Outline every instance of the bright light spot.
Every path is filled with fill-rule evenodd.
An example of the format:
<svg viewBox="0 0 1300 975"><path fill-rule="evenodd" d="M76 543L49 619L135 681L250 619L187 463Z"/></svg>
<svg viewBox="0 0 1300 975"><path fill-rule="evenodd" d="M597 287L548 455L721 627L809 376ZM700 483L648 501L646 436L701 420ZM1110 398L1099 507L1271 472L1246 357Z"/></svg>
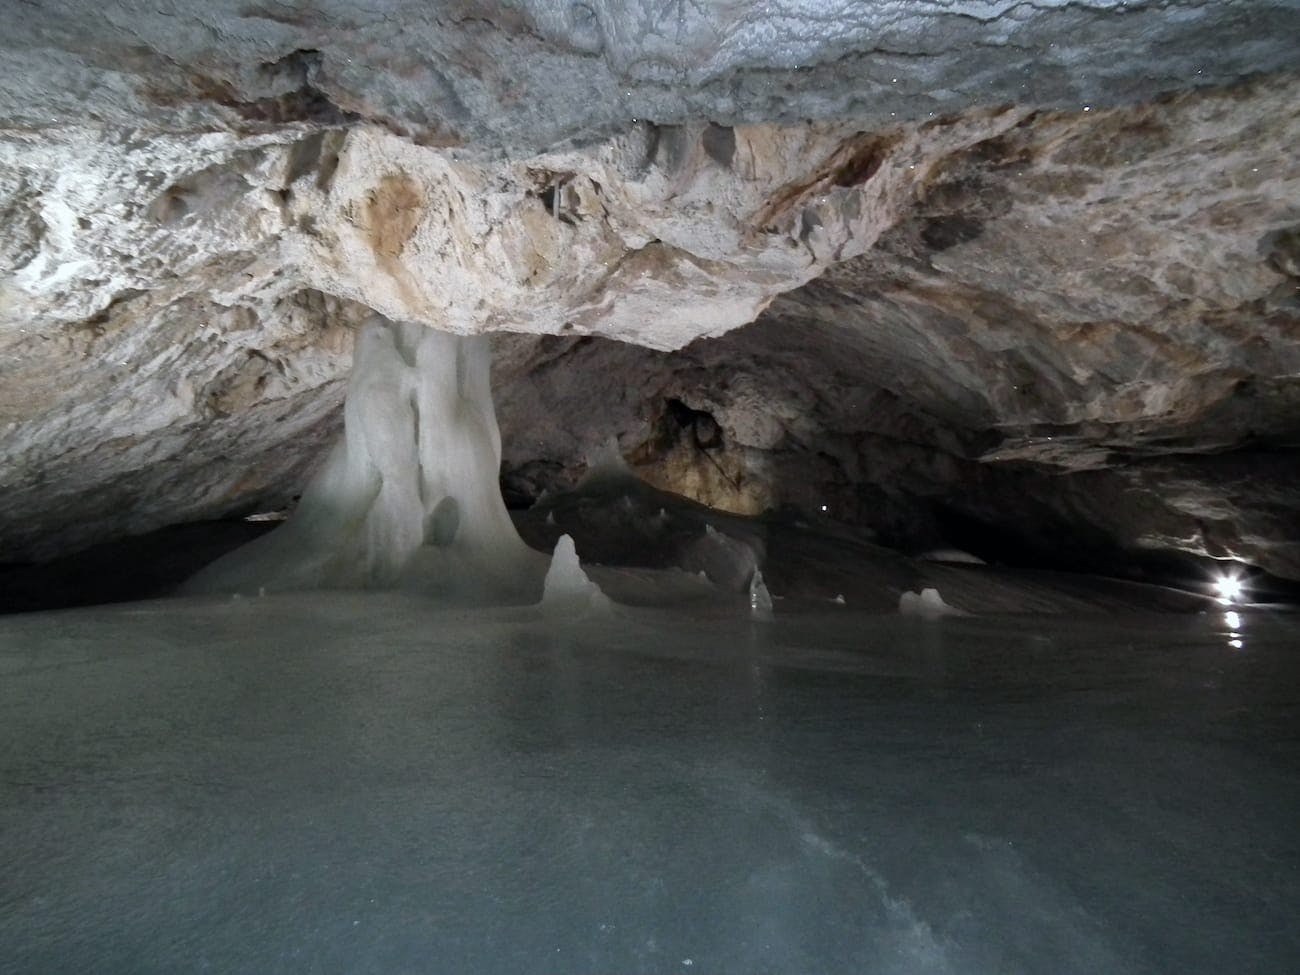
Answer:
<svg viewBox="0 0 1300 975"><path fill-rule="evenodd" d="M1217 579L1214 584L1217 591L1219 600L1224 603L1231 603L1236 601L1242 596L1244 587L1242 579L1234 575L1224 575Z"/></svg>
<svg viewBox="0 0 1300 975"><path fill-rule="evenodd" d="M821 505L821 510L822 512L826 512L828 511L828 507L826 504L822 504L824 505Z"/></svg>
<svg viewBox="0 0 1300 975"><path fill-rule="evenodd" d="M1241 649L1244 647L1244 643L1240 638L1235 638L1228 641L1229 646L1234 649Z"/></svg>
<svg viewBox="0 0 1300 975"><path fill-rule="evenodd" d="M1240 628L1241 624L1241 617L1236 611L1227 611L1224 616L1224 624L1231 630L1236 630Z"/></svg>

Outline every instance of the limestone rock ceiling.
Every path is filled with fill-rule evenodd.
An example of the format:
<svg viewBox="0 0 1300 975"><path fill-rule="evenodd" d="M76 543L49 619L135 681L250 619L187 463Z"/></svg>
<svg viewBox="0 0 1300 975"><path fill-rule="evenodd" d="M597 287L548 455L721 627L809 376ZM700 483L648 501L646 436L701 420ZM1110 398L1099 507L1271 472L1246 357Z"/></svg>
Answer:
<svg viewBox="0 0 1300 975"><path fill-rule="evenodd" d="M597 4L59 4L23 4L0 52L0 561L44 556L156 526L285 504L335 428L355 327L370 311L459 332L531 332L498 343L506 485L520 497L568 482L597 443L614 434L652 479L734 509L790 503L857 521L905 543L944 533L936 512L1006 526L1011 496L1038 527L1073 526L1116 547L1147 545L1244 558L1300 579L1294 461L1300 427L1300 83L1293 74L1300 3L1093 3Z"/></svg>
<svg viewBox="0 0 1300 975"><path fill-rule="evenodd" d="M877 129L893 120L995 103L1112 104L1175 89L1230 83L1247 74L1293 69L1300 12L1294 0L1164 0L1035 0L731 0L722 4L695 0L202 0L9 0L5 26L0 119L37 130L78 122L182 132L216 129L264 130L288 122L374 121L423 145L484 145L533 150L608 137L638 118L669 124L703 118L726 124L854 117Z"/></svg>

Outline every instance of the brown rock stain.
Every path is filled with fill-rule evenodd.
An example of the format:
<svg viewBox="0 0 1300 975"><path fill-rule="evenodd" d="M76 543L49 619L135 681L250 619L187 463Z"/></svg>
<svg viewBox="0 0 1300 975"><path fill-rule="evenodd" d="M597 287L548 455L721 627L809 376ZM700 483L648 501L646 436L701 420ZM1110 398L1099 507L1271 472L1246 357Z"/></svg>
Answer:
<svg viewBox="0 0 1300 975"><path fill-rule="evenodd" d="M1175 135L1169 125L1148 106L1140 108L1100 112L1085 122L1077 118L1072 120L1078 127L1053 148L1053 161L1061 165L1103 169L1143 162L1174 143Z"/></svg>
<svg viewBox="0 0 1300 975"><path fill-rule="evenodd" d="M394 260L399 257L414 234L424 213L425 197L419 184L409 175L400 172L384 176L375 188L366 193L362 226L372 250L382 259Z"/></svg>
<svg viewBox="0 0 1300 975"><path fill-rule="evenodd" d="M859 133L841 144L808 177L787 183L777 189L767 202L752 218L751 224L754 229L761 231L771 227L782 215L792 211L807 197L834 187L846 188L865 185L877 174L890 153L902 140L903 135L900 131L883 133Z"/></svg>

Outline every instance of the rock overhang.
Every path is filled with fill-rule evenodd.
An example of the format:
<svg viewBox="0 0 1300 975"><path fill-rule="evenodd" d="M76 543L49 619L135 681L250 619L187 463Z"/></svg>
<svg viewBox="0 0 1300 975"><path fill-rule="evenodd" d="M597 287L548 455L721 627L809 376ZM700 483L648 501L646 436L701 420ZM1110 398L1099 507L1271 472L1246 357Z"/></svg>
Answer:
<svg viewBox="0 0 1300 975"><path fill-rule="evenodd" d="M5 546L17 556L58 551L100 537L280 501L308 464L348 370L350 329L369 309L459 332L498 330L604 336L664 350L728 332L758 317L785 327L857 316L874 344L858 378L949 424L930 447L988 464L1026 462L1067 472L1254 446L1285 448L1294 429L1295 285L1287 244L1295 226L1295 81L1285 74L1220 91L1246 77L1293 69L1300 4L1195 3L513 4L213 4L157 11L149 4L32 4L0 47L0 184L10 228L0 289L0 339L9 379L0 417L6 480ZM1225 546L1202 483L1157 538L1246 558L1290 511L1269 487L1268 517ZM817 424L843 438L866 430L792 402L810 449ZM1163 218L1169 242L1124 233L1125 220ZM1214 176L1217 210L1194 199L1198 165ZM1161 167L1176 177L1161 206ZM1050 142L1051 167L1034 164Z"/></svg>
<svg viewBox="0 0 1300 975"><path fill-rule="evenodd" d="M24 4L0 45L0 119L36 128L87 121L132 127L269 126L288 122L377 121L423 142L534 151L607 137L639 118L666 125L704 118L727 124L855 117L872 127L982 105L1014 103L1067 107L1106 106L1293 68L1300 9L1294 2L1148 2L1053 0L1043 2L924 0L701 4L679 0L535 0L500 5L476 0L276 3L242 0L157 4L131 0L105 5L72 0Z"/></svg>

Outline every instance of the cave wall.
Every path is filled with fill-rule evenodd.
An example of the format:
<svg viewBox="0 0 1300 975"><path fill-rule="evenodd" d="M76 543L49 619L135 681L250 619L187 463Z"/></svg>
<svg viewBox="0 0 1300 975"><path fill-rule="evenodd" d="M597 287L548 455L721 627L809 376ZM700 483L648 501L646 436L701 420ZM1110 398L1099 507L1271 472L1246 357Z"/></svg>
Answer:
<svg viewBox="0 0 1300 975"><path fill-rule="evenodd" d="M417 145L504 148L517 152L602 141L639 119L667 125L706 119L725 124L859 118L868 129L984 105L1104 106L1144 100L1164 92L1228 84L1251 74L1293 69L1300 8L1289 0L1223 3L1041 0L907 0L885 3L850 0L737 0L724 4L653 0L370 0L308 0L287 4L265 0L114 0L28 0L0 38L0 117L15 128L50 135L70 125L93 124L150 135L274 131L293 124L374 123Z"/></svg>
<svg viewBox="0 0 1300 975"><path fill-rule="evenodd" d="M910 209L865 254L835 263L817 278L774 299L755 324L664 357L636 349L525 339L504 357L501 399L507 437L506 482L522 496L550 486L611 434L649 480L717 506L749 513L786 504L874 528L884 540L918 550L944 543L962 517L1001 532L1011 548L1048 553L1070 536L1073 556L1100 568L1120 554L1165 549L1250 561L1291 579L1300 571L1300 502L1293 487L1300 462L1300 278L1296 274L1300 219L1300 160L1282 147L1300 135L1295 83L1277 81L1095 113L1036 113L933 164L913 190ZM724 434L715 449L700 449L693 429L663 443L662 424L670 401L708 415ZM841 200L821 196L806 205L807 249L813 255ZM564 390L580 383L601 408L567 407Z"/></svg>
<svg viewBox="0 0 1300 975"><path fill-rule="evenodd" d="M165 525L284 506L334 434L356 326L371 312L461 333L500 331L496 382L505 438L504 488L519 503L574 480L590 452L611 435L648 479L745 513L786 505L867 526L900 545L941 541L956 519L1033 536L1069 528L1104 551L1151 547L1246 559L1300 578L1292 469L1299 425L1300 89L1293 68L1300 4L904 3L671 5L631 3L327 3L27 3L0 42L0 561L44 558Z"/></svg>

